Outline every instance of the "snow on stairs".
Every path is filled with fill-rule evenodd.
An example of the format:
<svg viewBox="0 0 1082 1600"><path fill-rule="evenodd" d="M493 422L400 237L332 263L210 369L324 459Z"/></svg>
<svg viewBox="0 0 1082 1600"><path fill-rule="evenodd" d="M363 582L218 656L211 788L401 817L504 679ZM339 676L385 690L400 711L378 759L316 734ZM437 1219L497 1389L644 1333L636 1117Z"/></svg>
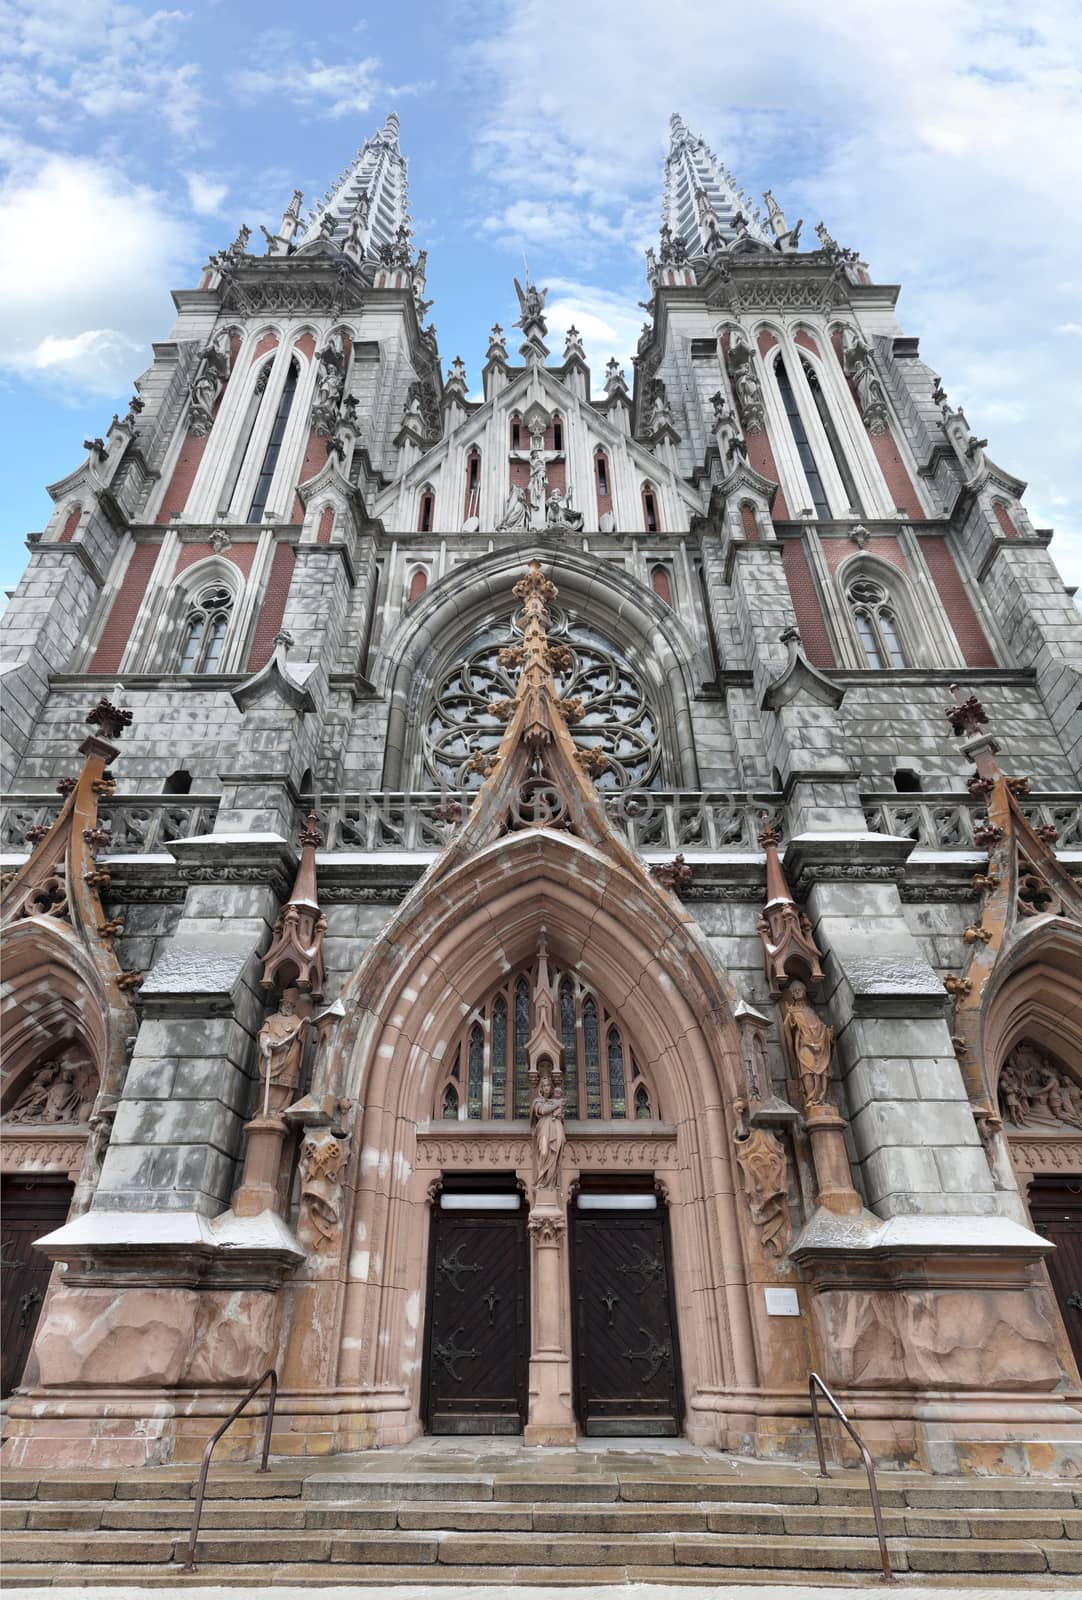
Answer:
<svg viewBox="0 0 1082 1600"><path fill-rule="evenodd" d="M571 1456L562 1477L552 1462L544 1473L429 1470L390 1474L370 1456L356 1459L356 1470L300 1472L289 1462L276 1462L267 1476L226 1463L212 1472L193 1576L179 1574L193 1509L194 1475L190 1467L84 1475L9 1473L3 1484L5 1582L26 1584L131 1582L166 1589L201 1583L259 1586L269 1582L477 1584L767 1581L808 1577L863 1585L880 1567L863 1475L840 1473L825 1482L807 1470L717 1459L717 1463L623 1457L580 1472ZM978 1575L1019 1588L1072 1588L1082 1570L1082 1485L1028 1480L940 1479L913 1473L882 1473L881 1493L892 1562L899 1575Z"/></svg>

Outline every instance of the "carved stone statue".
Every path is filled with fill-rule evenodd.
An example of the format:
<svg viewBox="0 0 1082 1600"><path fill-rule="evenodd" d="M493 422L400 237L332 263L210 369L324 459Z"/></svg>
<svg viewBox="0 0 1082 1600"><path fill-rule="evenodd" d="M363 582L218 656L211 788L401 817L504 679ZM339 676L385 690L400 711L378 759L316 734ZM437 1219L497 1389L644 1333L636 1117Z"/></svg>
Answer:
<svg viewBox="0 0 1082 1600"><path fill-rule="evenodd" d="M765 407L761 384L755 371L753 352L738 330L734 330L731 337L728 355L728 368L738 409L746 432L763 432L765 428Z"/></svg>
<svg viewBox="0 0 1082 1600"><path fill-rule="evenodd" d="M889 413L885 393L874 371L872 349L849 324L842 324L843 367L854 386L864 425L873 433L882 434L888 429Z"/></svg>
<svg viewBox="0 0 1082 1600"><path fill-rule="evenodd" d="M251 237L251 228L245 224L241 224L236 237L228 248L227 254L234 256L242 255L246 253L248 243Z"/></svg>
<svg viewBox="0 0 1082 1600"><path fill-rule="evenodd" d="M63 1055L39 1066L5 1117L9 1123L66 1124L79 1124L90 1111L96 1087L87 1081L94 1076L92 1070L87 1064Z"/></svg>
<svg viewBox="0 0 1082 1600"><path fill-rule="evenodd" d="M1060 1123L1082 1129L1082 1088L1060 1067L1028 1041L1023 1041L1015 1047L1001 1071L998 1090L1001 1110L1006 1119L1016 1126L1026 1126L1033 1122Z"/></svg>
<svg viewBox="0 0 1082 1600"><path fill-rule="evenodd" d="M529 456L529 497L533 511L539 516L543 515L547 496L547 469L543 434L532 434Z"/></svg>
<svg viewBox="0 0 1082 1600"><path fill-rule="evenodd" d="M584 515L572 509L572 498L570 489L565 494L558 488L554 488L545 503L545 527L557 529L561 528L573 531L581 531L584 524Z"/></svg>
<svg viewBox="0 0 1082 1600"><path fill-rule="evenodd" d="M525 330L528 323L540 323L544 333L544 307L547 299L548 289L541 289L527 281L524 289L516 277L513 281L520 307L520 319L515 325Z"/></svg>
<svg viewBox="0 0 1082 1600"><path fill-rule="evenodd" d="M512 484L503 514L496 526L496 531L530 530L531 525L531 507L524 488L520 485Z"/></svg>
<svg viewBox="0 0 1082 1600"><path fill-rule="evenodd" d="M190 386L191 405L189 416L189 432L198 438L209 432L213 422L214 407L229 375L230 361L230 343L228 330L221 330L202 351L199 364Z"/></svg>
<svg viewBox="0 0 1082 1600"><path fill-rule="evenodd" d="M805 1108L827 1104L834 1030L823 1022L808 999L806 986L801 981L794 981L786 988L783 999L783 1030L791 1046L798 1074Z"/></svg>
<svg viewBox="0 0 1082 1600"><path fill-rule="evenodd" d="M733 1105L739 1122L734 1137L737 1161L743 1174L745 1192L752 1221L760 1228L763 1250L780 1257L787 1247L791 1230L788 1208L787 1163L784 1148L776 1136L768 1131L748 1126L746 1102L738 1101Z"/></svg>
<svg viewBox="0 0 1082 1600"><path fill-rule="evenodd" d="M341 333L336 331L318 353L318 366L314 400L312 410L312 426L317 433L324 436L332 436L338 419L345 378L345 351Z"/></svg>
<svg viewBox="0 0 1082 1600"><path fill-rule="evenodd" d="M301 1076L307 1031L310 1024L311 1000L290 987L282 994L278 1011L266 1020L258 1036L261 1088L259 1109L262 1114L275 1114L284 1109L294 1097Z"/></svg>
<svg viewBox="0 0 1082 1600"><path fill-rule="evenodd" d="M561 1086L557 1085L551 1072L544 1068L540 1075L535 1096L532 1103L530 1117L535 1155L537 1188L552 1188L557 1186L562 1153L566 1141L565 1122L565 1104Z"/></svg>

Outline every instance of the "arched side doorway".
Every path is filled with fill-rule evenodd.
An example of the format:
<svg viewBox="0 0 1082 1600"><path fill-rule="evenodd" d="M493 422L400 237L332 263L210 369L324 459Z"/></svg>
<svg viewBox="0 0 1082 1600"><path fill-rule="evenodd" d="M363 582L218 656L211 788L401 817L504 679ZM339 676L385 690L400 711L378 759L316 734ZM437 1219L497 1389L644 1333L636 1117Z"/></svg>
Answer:
<svg viewBox="0 0 1082 1600"><path fill-rule="evenodd" d="M1017 1184L1027 1221L1055 1247L1045 1264L1069 1351L1078 1370L1082 1373L1082 932L1074 922L1056 916L1028 930L1000 961L987 992L983 1034L985 1054L1010 1164L1010 1176Z"/></svg>
<svg viewBox="0 0 1082 1600"><path fill-rule="evenodd" d="M445 1116L445 1091L479 1005L532 963L542 933L554 968L600 1000L626 1051L625 1081L646 1086L652 1117L571 1118L559 1186L561 1215L530 1235L532 1281L536 1286L540 1249L559 1249L559 1337L570 1406L571 1294L566 1208L573 1191L612 1173L641 1192L662 1190L671 1232L674 1334L684 1355L680 1402L690 1436L716 1441L726 1392L754 1389L758 1376L742 1234L737 1216L725 1103L737 1095L742 1067L731 998L687 913L579 838L551 830L530 830L496 841L409 902L347 988L342 1038L327 1063L328 1083L363 1106L363 1127L352 1154L353 1212L344 1231L345 1290L338 1314L338 1386L379 1392L387 1416L381 1438L408 1437L423 1425L432 1206L450 1180L503 1181L508 1191L534 1184L530 1130L525 1117ZM539 1303L533 1293L531 1388L537 1373Z"/></svg>
<svg viewBox="0 0 1082 1600"><path fill-rule="evenodd" d="M97 969L69 927L47 918L26 918L5 930L3 967L4 993L0 1011L3 1051L0 1067L0 1173L4 1222L1 1265L3 1270L3 1396L22 1382L52 1277L52 1263L34 1248L36 1240L66 1222L77 1191L86 1192L95 1175L86 1157L93 1142L89 1124L104 1072L108 1046L107 1010Z"/></svg>

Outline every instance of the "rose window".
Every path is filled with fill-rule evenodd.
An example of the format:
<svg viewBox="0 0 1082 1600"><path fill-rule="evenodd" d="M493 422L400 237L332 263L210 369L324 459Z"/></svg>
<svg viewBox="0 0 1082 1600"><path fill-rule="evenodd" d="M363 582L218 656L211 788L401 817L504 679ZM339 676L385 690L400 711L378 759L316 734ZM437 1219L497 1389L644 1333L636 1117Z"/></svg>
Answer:
<svg viewBox="0 0 1082 1600"><path fill-rule="evenodd" d="M571 625L555 606L548 638L571 647L571 668L555 677L557 690L562 698L580 698L585 715L570 731L579 749L598 748L610 759L596 783L603 790L660 787L660 754L657 716L638 677L623 654L591 629ZM513 627L511 634L490 632L466 656L447 671L435 690L425 729L425 762L428 775L442 787L456 789L476 788L481 780L476 771L466 772L466 764L474 754L495 752L507 728L488 710L491 702L514 698L518 676L499 665L499 650L519 636Z"/></svg>

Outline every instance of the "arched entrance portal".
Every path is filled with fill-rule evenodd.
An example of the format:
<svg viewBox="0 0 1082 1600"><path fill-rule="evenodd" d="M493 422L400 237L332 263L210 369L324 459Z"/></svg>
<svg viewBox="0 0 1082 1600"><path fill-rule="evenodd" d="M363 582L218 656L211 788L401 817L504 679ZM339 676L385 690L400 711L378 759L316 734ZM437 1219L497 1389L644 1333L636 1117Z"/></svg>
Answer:
<svg viewBox="0 0 1082 1600"><path fill-rule="evenodd" d="M408 901L347 989L335 1081L363 1110L362 1133L352 1152L354 1196L340 1313L338 1385L380 1392L386 1420L380 1435L388 1440L419 1432L430 1403L433 1285L433 1214L456 1189L477 1202L487 1187L526 1209L529 1262L529 1380L527 1436L542 1442L575 1432L570 1224L593 1193L609 1196L595 1211L665 1218L664 1248L671 1246L671 1378L678 1391L671 1411L694 1437L716 1440L726 1392L749 1391L757 1381L742 1239L736 1212L725 1104L737 1095L742 1056L729 992L697 927L677 901L588 841L553 829L528 829L487 845ZM555 1002L552 1059L565 1047L577 1094L555 1182L542 1186L516 1071L518 977L533 973L544 940ZM479 1347L464 1323L438 1339L457 1372L454 1349ZM641 1337L634 1342L658 1375L659 1324ZM627 1255L633 1264L642 1241L631 1241ZM536 995L528 1024L536 1031Z"/></svg>
<svg viewBox="0 0 1082 1600"><path fill-rule="evenodd" d="M985 998L984 1047L1013 1176L1023 1200L1025 1220L1056 1247L1045 1263L1071 1356L1082 1373L1082 937L1076 924L1062 917L1048 917L1026 931L999 963Z"/></svg>

